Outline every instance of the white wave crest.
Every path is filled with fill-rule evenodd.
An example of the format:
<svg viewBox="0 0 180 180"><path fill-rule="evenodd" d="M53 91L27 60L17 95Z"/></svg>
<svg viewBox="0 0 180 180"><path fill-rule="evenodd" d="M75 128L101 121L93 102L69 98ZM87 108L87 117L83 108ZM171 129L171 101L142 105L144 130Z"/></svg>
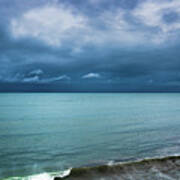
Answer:
<svg viewBox="0 0 180 180"><path fill-rule="evenodd" d="M59 177L62 178L70 175L72 168L70 168L61 172L60 173L58 176L55 177Z"/></svg>
<svg viewBox="0 0 180 180"><path fill-rule="evenodd" d="M70 175L72 168L70 168L68 169L63 171L57 172L48 173L46 172L39 174L29 176L23 177L11 177L3 179L1 180L54 180L55 177L59 177L62 178Z"/></svg>
<svg viewBox="0 0 180 180"><path fill-rule="evenodd" d="M72 168L69 168L69 169L62 171L61 171L57 173L43 173L36 175L30 176L27 178L21 179L24 180L54 180L54 177L58 177L62 178L67 176L70 175L71 171Z"/></svg>
<svg viewBox="0 0 180 180"><path fill-rule="evenodd" d="M26 178L22 179L25 180L53 180L54 178L54 177L47 173L41 173L41 174L30 176Z"/></svg>

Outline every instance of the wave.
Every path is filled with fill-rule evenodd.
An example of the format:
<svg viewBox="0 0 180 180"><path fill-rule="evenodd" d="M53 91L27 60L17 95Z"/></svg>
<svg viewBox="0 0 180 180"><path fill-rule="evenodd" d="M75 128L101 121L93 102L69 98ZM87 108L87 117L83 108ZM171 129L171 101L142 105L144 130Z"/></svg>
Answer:
<svg viewBox="0 0 180 180"><path fill-rule="evenodd" d="M70 168L68 169L63 171L57 172L53 172L49 173L45 172L40 174L33 175L24 177L11 177L3 179L4 180L54 180L56 176L57 177L63 179L63 178L68 177L70 173L72 168Z"/></svg>
<svg viewBox="0 0 180 180"><path fill-rule="evenodd" d="M69 180L119 180L160 180L175 180L180 179L180 156L167 156L169 157L157 158L152 158L135 161L131 162L119 163L113 163L111 162L106 165L104 165L93 167L73 168L68 176L62 178L60 177L55 177L54 180L60 180L64 179Z"/></svg>
<svg viewBox="0 0 180 180"><path fill-rule="evenodd" d="M121 163L121 162L116 163L112 162L112 161L107 164L99 166L91 167L70 168L64 171L52 173L44 173L37 175L30 176L24 177L13 177L5 179L3 180L176 180L180 179L180 156L167 156L169 157L155 158L149 158L141 160L130 162L125 162Z"/></svg>

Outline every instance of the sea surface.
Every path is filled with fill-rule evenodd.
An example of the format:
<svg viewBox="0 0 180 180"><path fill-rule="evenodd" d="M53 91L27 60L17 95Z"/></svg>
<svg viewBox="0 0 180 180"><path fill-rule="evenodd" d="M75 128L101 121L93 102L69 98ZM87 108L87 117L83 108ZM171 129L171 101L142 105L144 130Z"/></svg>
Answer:
<svg viewBox="0 0 180 180"><path fill-rule="evenodd" d="M68 175L72 172L76 172L74 178L81 179L84 171L88 174L87 171L98 172L92 168L96 167L100 169L100 175L96 176L89 176L84 179L139 179L156 179L149 176L156 177L159 179L180 179L180 161L180 94L178 93L0 93L0 179L19 180L50 180L56 177L62 177ZM173 171L171 175L163 171L163 167L168 167L169 164ZM118 172L123 169L121 164L125 164L125 170L122 177ZM147 173L147 169L149 174L140 178L140 174ZM107 171L112 175L107 176ZM148 166L142 164L147 162ZM117 169L115 173L112 169ZM88 167L87 169L82 167Z"/></svg>

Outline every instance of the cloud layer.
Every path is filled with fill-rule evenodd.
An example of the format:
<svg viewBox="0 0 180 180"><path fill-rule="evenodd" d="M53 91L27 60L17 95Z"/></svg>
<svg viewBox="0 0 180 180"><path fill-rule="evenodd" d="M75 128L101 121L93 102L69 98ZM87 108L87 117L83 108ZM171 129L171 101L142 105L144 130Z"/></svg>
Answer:
<svg viewBox="0 0 180 180"><path fill-rule="evenodd" d="M76 12L72 12L69 8L62 7L59 5L45 5L45 6L38 8L34 8L26 12L21 16L19 18L15 18L11 20L11 27L10 27L14 37L17 38L30 37L41 40L50 45L59 46L64 38L69 38L69 36L73 35L75 31L81 31L81 29L85 28L85 18L82 16L76 14Z"/></svg>
<svg viewBox="0 0 180 180"><path fill-rule="evenodd" d="M29 3L24 0L8 0L5 2L0 2L0 14L2 18L0 25L0 82L1 86L0 91L7 91L11 89L19 91L23 89L38 90L36 91L44 90L48 91L48 87L54 91L87 91L91 90L98 91L125 91L123 90L175 91L180 90L179 78L180 80L179 67L180 67L179 56L180 8L180 2L173 0L147 0L143 1L139 0L115 1L100 0L96 1L92 0L84 1L78 0L78 2L61 0L47 1L43 0L37 1L33 0Z"/></svg>

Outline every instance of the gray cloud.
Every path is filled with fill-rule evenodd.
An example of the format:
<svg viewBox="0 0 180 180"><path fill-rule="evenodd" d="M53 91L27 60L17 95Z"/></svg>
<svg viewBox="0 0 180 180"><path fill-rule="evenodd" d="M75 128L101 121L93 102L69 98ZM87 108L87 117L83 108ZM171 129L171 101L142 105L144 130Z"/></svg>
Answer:
<svg viewBox="0 0 180 180"><path fill-rule="evenodd" d="M48 92L48 87L54 91L60 91L103 90L111 91L128 90L179 90L179 76L180 63L179 42L180 20L178 15L180 11L180 5L178 1L153 1L149 0L143 1L139 0L115 1L100 0L96 1L90 0L86 2L79 0L75 3L72 1L44 1L44 0L28 2L24 0L7 0L6 2L0 1L0 14L2 18L0 25L0 91L7 91L13 88L16 91L28 89L34 91L44 90ZM42 89L38 84L43 85Z"/></svg>

